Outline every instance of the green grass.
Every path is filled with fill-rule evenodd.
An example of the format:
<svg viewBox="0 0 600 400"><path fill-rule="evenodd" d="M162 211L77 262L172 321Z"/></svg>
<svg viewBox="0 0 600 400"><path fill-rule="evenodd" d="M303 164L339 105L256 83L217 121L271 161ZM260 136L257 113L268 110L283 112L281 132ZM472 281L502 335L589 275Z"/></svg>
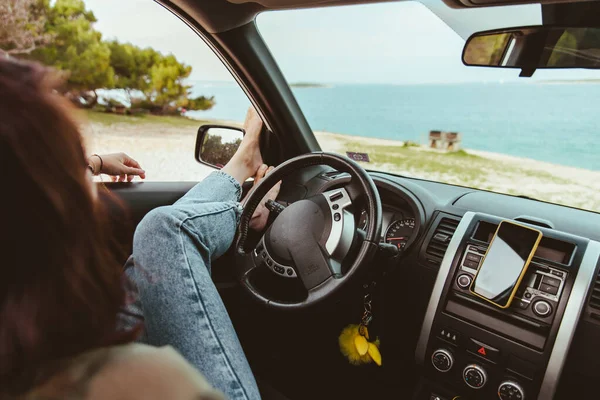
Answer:
<svg viewBox="0 0 600 400"><path fill-rule="evenodd" d="M407 148L410 147L420 147L420 144L412 141L405 141L402 146L403 147Z"/></svg>
<svg viewBox="0 0 600 400"><path fill-rule="evenodd" d="M497 174L509 177L525 177L533 179L539 179L556 183L567 183L564 179L558 178L547 172L523 169L518 165L504 161L494 160L471 154L464 150L448 153L429 151L412 145L392 147L379 145L369 145L359 142L353 142L350 138L342 147L350 151L358 151L368 153L372 163L379 164L385 164L392 168L385 168L401 174L408 173L418 176L425 175L439 177L435 180L445 181L449 179L450 183L473 187L486 188L487 178L490 174Z"/></svg>
<svg viewBox="0 0 600 400"><path fill-rule="evenodd" d="M95 123L99 123L104 125L123 124L133 125L154 124L159 124L180 127L198 127L207 121L192 120L188 118L175 116L165 116L143 115L134 116L113 114L89 110L82 110L83 119Z"/></svg>
<svg viewBox="0 0 600 400"><path fill-rule="evenodd" d="M446 174L450 172L454 175L459 175L465 178L474 179L478 176L478 169L486 167L488 160L474 155L469 154L464 151L460 151L453 153L441 153L425 151L421 151L413 147L392 147L377 145L366 146L362 143L354 142L349 141L343 148L351 149L355 148L370 155L371 162L381 164L390 164L401 171L420 171L431 174L436 173ZM464 163L465 159L469 161L468 164Z"/></svg>

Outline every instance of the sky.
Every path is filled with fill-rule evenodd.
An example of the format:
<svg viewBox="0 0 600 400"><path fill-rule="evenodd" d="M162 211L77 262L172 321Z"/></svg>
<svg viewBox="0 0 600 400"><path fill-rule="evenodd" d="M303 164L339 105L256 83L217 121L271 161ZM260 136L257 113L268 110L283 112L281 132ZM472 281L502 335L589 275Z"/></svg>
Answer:
<svg viewBox="0 0 600 400"><path fill-rule="evenodd" d="M423 0L428 7L412 1L380 4L269 12L261 13L257 19L258 28L283 72L288 82L348 83L359 84L405 84L502 81L518 80L518 70L465 67L460 60L465 37L476 31L501 27L537 24L541 23L539 4L501 9L451 10L438 0ZM104 36L144 47L149 46L164 53L173 53L179 60L193 66L192 81L234 81L230 74L220 61L194 31L167 10L150 0L84 0L99 20L96 27ZM537 71L534 80L600 78L600 71L567 70L563 71ZM451 28L429 9L433 9L456 30Z"/></svg>

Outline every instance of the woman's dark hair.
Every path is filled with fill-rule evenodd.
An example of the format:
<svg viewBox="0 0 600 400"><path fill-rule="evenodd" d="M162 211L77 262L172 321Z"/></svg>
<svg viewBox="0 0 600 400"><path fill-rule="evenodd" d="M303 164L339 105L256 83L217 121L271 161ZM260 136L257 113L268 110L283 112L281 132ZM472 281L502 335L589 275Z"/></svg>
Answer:
<svg viewBox="0 0 600 400"><path fill-rule="evenodd" d="M49 366L86 351L105 346L129 342L135 339L138 330L118 331L118 315L126 300L122 263L123 259L113 242L104 202L96 201L87 171L82 139L68 102L55 91L56 75L40 65L0 58L0 183L0 356L0 395L22 393L48 378Z"/></svg>

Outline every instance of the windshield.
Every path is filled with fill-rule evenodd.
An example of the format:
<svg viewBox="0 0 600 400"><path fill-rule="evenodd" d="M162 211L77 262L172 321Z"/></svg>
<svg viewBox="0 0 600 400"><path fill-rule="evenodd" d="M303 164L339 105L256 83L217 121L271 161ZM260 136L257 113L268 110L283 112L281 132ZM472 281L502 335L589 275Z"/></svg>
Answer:
<svg viewBox="0 0 600 400"><path fill-rule="evenodd" d="M600 103L599 72L591 70L539 70L530 78L518 78L519 70L463 66L460 59L467 34L479 30L540 23L540 7L536 6L495 8L482 10L451 10L444 6L433 10L418 2L393 3L262 13L257 20L258 27L293 89L297 99L323 150L361 157L364 168L407 176L523 196L600 212L600 158L596 153L597 108Z"/></svg>

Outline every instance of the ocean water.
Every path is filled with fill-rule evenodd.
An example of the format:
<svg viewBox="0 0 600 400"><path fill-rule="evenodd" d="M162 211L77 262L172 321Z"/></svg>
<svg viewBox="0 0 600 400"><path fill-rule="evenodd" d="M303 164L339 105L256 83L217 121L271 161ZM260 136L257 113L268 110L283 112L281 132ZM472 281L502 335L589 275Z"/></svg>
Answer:
<svg viewBox="0 0 600 400"><path fill-rule="evenodd" d="M429 130L456 131L462 133L462 147L500 153L593 170L600 170L600 84L590 83L510 83L431 84L423 85L336 85L312 88L293 88L294 93L312 129L352 135L425 143ZM193 113L196 118L213 118L229 120L243 120L249 102L243 92L234 83L199 83L194 86L194 94L215 95L216 106L209 111Z"/></svg>

